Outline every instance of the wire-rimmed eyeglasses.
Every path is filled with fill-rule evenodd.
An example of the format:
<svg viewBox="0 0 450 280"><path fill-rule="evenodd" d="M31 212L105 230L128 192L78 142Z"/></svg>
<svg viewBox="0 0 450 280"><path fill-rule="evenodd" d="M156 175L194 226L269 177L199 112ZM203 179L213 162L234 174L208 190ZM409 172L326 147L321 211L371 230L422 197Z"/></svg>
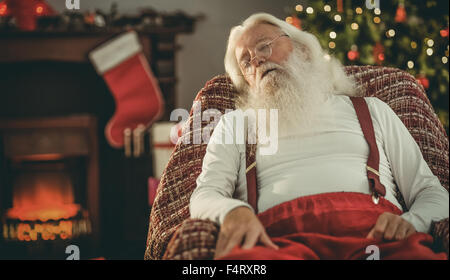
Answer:
<svg viewBox="0 0 450 280"><path fill-rule="evenodd" d="M278 39L285 36L288 37L290 36L286 34L282 34L269 41L265 41L258 43L255 47L255 55L253 58L249 59L248 58L243 60L239 62L239 65L244 76L252 75L255 74L255 68L252 67L252 63L257 57L267 59L272 55L272 44Z"/></svg>

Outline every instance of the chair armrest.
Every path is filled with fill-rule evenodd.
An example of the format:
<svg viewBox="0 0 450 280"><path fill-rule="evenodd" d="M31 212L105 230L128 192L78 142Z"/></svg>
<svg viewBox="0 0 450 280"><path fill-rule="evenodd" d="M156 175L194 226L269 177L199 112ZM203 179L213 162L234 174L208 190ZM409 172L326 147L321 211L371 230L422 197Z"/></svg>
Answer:
<svg viewBox="0 0 450 280"><path fill-rule="evenodd" d="M447 218L439 221L435 222L432 223L431 232L432 237L433 236L434 240L434 244L435 250L440 251L445 251L449 256L449 218Z"/></svg>
<svg viewBox="0 0 450 280"><path fill-rule="evenodd" d="M206 259L213 259L215 251L216 243L219 230L219 225L208 220L192 219L187 219L178 228L169 242L165 253L162 259L169 260L183 260Z"/></svg>

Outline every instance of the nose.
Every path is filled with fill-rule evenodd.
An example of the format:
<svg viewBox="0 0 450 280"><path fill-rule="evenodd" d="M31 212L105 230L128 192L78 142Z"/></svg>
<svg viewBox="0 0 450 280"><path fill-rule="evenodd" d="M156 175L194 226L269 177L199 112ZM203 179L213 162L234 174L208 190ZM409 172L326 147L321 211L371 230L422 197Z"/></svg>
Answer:
<svg viewBox="0 0 450 280"><path fill-rule="evenodd" d="M263 63L264 63L266 59L264 57L256 56L255 56L252 61L251 63L256 67L258 67Z"/></svg>
<svg viewBox="0 0 450 280"><path fill-rule="evenodd" d="M250 63L252 66L253 67L258 67L266 61L266 58L262 56L259 56L254 52L250 54L254 55L253 56L253 57L250 62Z"/></svg>

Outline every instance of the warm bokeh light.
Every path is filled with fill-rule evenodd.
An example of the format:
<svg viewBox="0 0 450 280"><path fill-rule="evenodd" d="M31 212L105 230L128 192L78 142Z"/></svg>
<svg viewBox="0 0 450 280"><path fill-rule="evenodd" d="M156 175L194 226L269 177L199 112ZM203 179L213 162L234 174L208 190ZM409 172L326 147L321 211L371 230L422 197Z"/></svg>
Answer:
<svg viewBox="0 0 450 280"><path fill-rule="evenodd" d="M386 33L387 37L394 37L396 33L395 34L395 30L391 29L389 29Z"/></svg>
<svg viewBox="0 0 450 280"><path fill-rule="evenodd" d="M6 15L7 9L8 8L6 3L0 2L0 16Z"/></svg>
<svg viewBox="0 0 450 280"><path fill-rule="evenodd" d="M42 15L44 11L44 6L42 4L38 4L35 9L36 14L38 15Z"/></svg>
<svg viewBox="0 0 450 280"><path fill-rule="evenodd" d="M353 61L359 58L359 53L357 51L351 50L347 53L347 55L348 59L352 61Z"/></svg>

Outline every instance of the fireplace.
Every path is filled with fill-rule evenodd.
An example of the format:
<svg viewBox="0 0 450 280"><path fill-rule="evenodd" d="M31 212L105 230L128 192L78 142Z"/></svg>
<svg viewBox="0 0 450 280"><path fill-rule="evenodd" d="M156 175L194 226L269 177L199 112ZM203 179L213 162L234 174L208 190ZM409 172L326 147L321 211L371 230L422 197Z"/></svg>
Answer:
<svg viewBox="0 0 450 280"><path fill-rule="evenodd" d="M112 30L97 32L58 31L14 32L0 32L0 247L0 259L66 259L65 249L69 245L78 245L82 259L101 257L108 259L143 259L149 219L148 178L153 176L153 170L151 153L148 149L139 157L127 157L122 149L113 148L106 141L104 129L115 112L115 101L103 78L98 75L88 59L88 52L118 33ZM171 111L175 108L176 90L175 62L176 53L180 48L176 40L178 34L192 31L192 27L162 27L139 33L144 53L159 82L166 104L164 120L168 120ZM48 201L42 205L27 207L32 201ZM34 214L26 214L27 220L21 220L22 214L31 209Z"/></svg>
<svg viewBox="0 0 450 280"><path fill-rule="evenodd" d="M0 186L0 209L3 243L7 248L5 258L51 259L60 258L65 254L65 246L82 243L84 248L93 251L100 231L98 194L99 190L98 175L97 118L87 115L78 116L9 120L0 122L0 135L2 171Z"/></svg>

